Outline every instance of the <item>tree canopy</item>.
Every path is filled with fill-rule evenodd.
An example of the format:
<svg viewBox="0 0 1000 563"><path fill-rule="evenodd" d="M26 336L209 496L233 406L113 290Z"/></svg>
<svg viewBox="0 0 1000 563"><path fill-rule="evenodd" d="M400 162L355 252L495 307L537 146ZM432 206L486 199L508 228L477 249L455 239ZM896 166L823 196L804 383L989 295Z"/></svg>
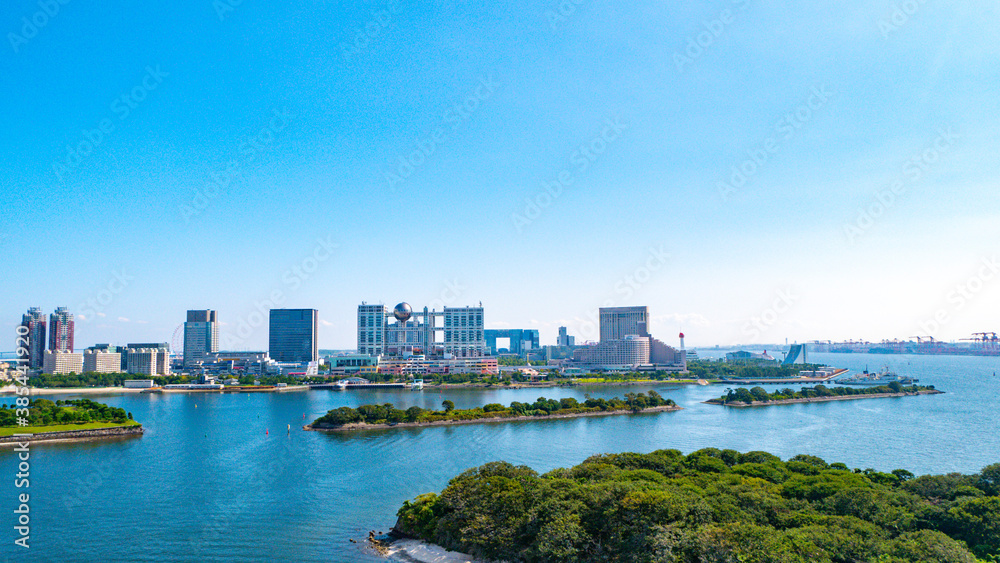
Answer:
<svg viewBox="0 0 1000 563"><path fill-rule="evenodd" d="M677 450L597 455L570 469L557 469L541 476L529 468L496 461L457 475L440 494L423 494L399 509L397 531L483 558L513 562L760 563L953 562L1000 561L1000 500L995 489L1000 463L973 475L955 474L917 477L903 469L889 473L855 469L808 455L796 456L785 462L767 452L740 452L708 448L686 456Z"/></svg>

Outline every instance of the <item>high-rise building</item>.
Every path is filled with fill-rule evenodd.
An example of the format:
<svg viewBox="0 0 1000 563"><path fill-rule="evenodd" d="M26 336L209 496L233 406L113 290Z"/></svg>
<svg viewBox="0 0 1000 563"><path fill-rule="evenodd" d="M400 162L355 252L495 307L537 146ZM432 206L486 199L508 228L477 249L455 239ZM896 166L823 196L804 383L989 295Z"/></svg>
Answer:
<svg viewBox="0 0 1000 563"><path fill-rule="evenodd" d="M26 361L29 369L38 369L43 367L44 361L44 352L46 348L46 318L40 307L32 307L23 315L21 325L23 329L19 331L15 344L15 349L19 352L17 356L19 360Z"/></svg>
<svg viewBox="0 0 1000 563"><path fill-rule="evenodd" d="M75 353L59 350L47 350L44 352L43 369L43 373L52 374L67 374L72 373L79 374L83 373L83 354Z"/></svg>
<svg viewBox="0 0 1000 563"><path fill-rule="evenodd" d="M75 328L74 315L68 312L67 307L59 307L50 316L48 329L49 335L49 350L60 351L73 352L74 348L74 334Z"/></svg>
<svg viewBox="0 0 1000 563"><path fill-rule="evenodd" d="M271 309L269 319L269 354L272 359L278 362L293 362L298 363L318 361L318 343L317 339L318 313L317 309Z"/></svg>
<svg viewBox="0 0 1000 563"><path fill-rule="evenodd" d="M462 358L484 357L487 349L484 331L483 307L446 307L440 312L423 308L422 312L411 312L409 304L401 303L393 309L381 304L373 305L362 303L358 308L358 353L373 356L384 356L391 357L413 355L436 356L447 354ZM391 325L397 309L406 313L403 319L395 318Z"/></svg>
<svg viewBox="0 0 1000 563"><path fill-rule="evenodd" d="M575 345L575 336L568 336L567 327L559 327L559 332L557 340L557 346L562 347L571 347Z"/></svg>
<svg viewBox="0 0 1000 563"><path fill-rule="evenodd" d="M444 322L444 352L460 358L471 357L479 357L485 355L486 345L484 332L483 307L461 307L453 308L445 307L443 312Z"/></svg>
<svg viewBox="0 0 1000 563"><path fill-rule="evenodd" d="M211 310L188 310L187 315L187 320L184 325L184 367L194 367L205 361L213 354L219 352L219 333L217 311Z"/></svg>
<svg viewBox="0 0 1000 563"><path fill-rule="evenodd" d="M643 336L649 336L647 323L649 319L647 306L636 306L634 307L603 307L599 309L600 337L601 342L609 340L620 340L630 335Z"/></svg>
<svg viewBox="0 0 1000 563"><path fill-rule="evenodd" d="M110 352L96 347L86 348L83 354L83 372L86 373L92 372L97 373L118 373L122 372L121 366L122 362L120 353L116 352Z"/></svg>

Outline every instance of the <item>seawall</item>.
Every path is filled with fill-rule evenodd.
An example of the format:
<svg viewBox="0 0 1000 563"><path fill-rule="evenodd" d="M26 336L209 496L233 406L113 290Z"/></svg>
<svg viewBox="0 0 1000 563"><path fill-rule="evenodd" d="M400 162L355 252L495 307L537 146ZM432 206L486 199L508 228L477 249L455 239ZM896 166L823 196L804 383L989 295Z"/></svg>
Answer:
<svg viewBox="0 0 1000 563"><path fill-rule="evenodd" d="M143 434L145 429L140 425L126 426L83 430L51 432L32 434L28 437L20 436L8 436L0 437L0 447L15 445L19 442L28 442L35 443L49 441L75 441L122 437Z"/></svg>

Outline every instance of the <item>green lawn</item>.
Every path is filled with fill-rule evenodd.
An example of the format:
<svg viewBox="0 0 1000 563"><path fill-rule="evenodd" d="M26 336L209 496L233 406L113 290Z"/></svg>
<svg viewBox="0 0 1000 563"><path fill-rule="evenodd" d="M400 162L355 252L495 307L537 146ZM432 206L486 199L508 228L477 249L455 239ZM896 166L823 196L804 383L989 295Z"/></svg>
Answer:
<svg viewBox="0 0 1000 563"><path fill-rule="evenodd" d="M15 434L28 434L66 431L85 430L139 425L139 423L131 420L124 423L104 422L100 422L80 424L69 424L42 426L14 427L8 427L0 428L0 437L7 436L11 436Z"/></svg>

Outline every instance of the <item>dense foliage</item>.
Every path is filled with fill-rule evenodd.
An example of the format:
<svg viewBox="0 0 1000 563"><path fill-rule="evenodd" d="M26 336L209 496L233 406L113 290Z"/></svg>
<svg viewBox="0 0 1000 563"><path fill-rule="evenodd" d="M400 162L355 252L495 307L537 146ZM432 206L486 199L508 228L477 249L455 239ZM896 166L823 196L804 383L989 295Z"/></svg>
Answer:
<svg viewBox="0 0 1000 563"><path fill-rule="evenodd" d="M343 407L332 410L312 423L316 426L341 426L353 423L380 424L393 424L403 422L428 422L470 420L486 418L503 418L527 416L548 416L554 414L569 414L616 410L629 410L636 412L649 408L664 406L675 406L674 401L664 398L654 391L649 391L648 395L643 393L629 393L622 399L597 399L588 397L582 404L574 398L553 399L539 398L533 403L512 402L510 406L494 403L471 409L455 409L453 402L447 400L442 403L443 410L437 411L414 406L402 411L389 403L382 405L364 405L357 408Z"/></svg>
<svg viewBox="0 0 1000 563"><path fill-rule="evenodd" d="M64 424L102 422L123 424L132 419L132 414L121 408L109 406L86 399L53 401L46 399L32 399L28 404L28 426L44 426ZM0 427L12 427L17 426L16 405L4 404L0 406Z"/></svg>
<svg viewBox="0 0 1000 563"><path fill-rule="evenodd" d="M755 402L765 402L828 397L898 393L915 393L934 390L934 386L904 386L895 381L883 386L855 387L827 387L819 384L814 387L803 387L799 392L788 388L769 393L762 387L754 387L750 389L740 388L729 390L727 394L707 402L719 404L735 403L740 402L747 404L751 404Z"/></svg>
<svg viewBox="0 0 1000 563"><path fill-rule="evenodd" d="M745 363L731 363L720 361L695 360L689 361L687 366L691 377L703 379L759 379L763 378L770 379L798 377L800 371L814 370L823 367L818 364L774 365L757 365Z"/></svg>
<svg viewBox="0 0 1000 563"><path fill-rule="evenodd" d="M441 494L425 494L399 509L398 531L487 559L515 562L854 563L953 562L1000 561L1000 464L991 465L975 475L954 474L916 477L906 469L884 474L870 469L850 471L843 463L830 464L814 456L798 455L785 462L766 452L703 449L686 456L676 450L661 450L648 454L623 453L593 456L574 468L555 470L541 476L529 468L496 461L456 476Z"/></svg>

